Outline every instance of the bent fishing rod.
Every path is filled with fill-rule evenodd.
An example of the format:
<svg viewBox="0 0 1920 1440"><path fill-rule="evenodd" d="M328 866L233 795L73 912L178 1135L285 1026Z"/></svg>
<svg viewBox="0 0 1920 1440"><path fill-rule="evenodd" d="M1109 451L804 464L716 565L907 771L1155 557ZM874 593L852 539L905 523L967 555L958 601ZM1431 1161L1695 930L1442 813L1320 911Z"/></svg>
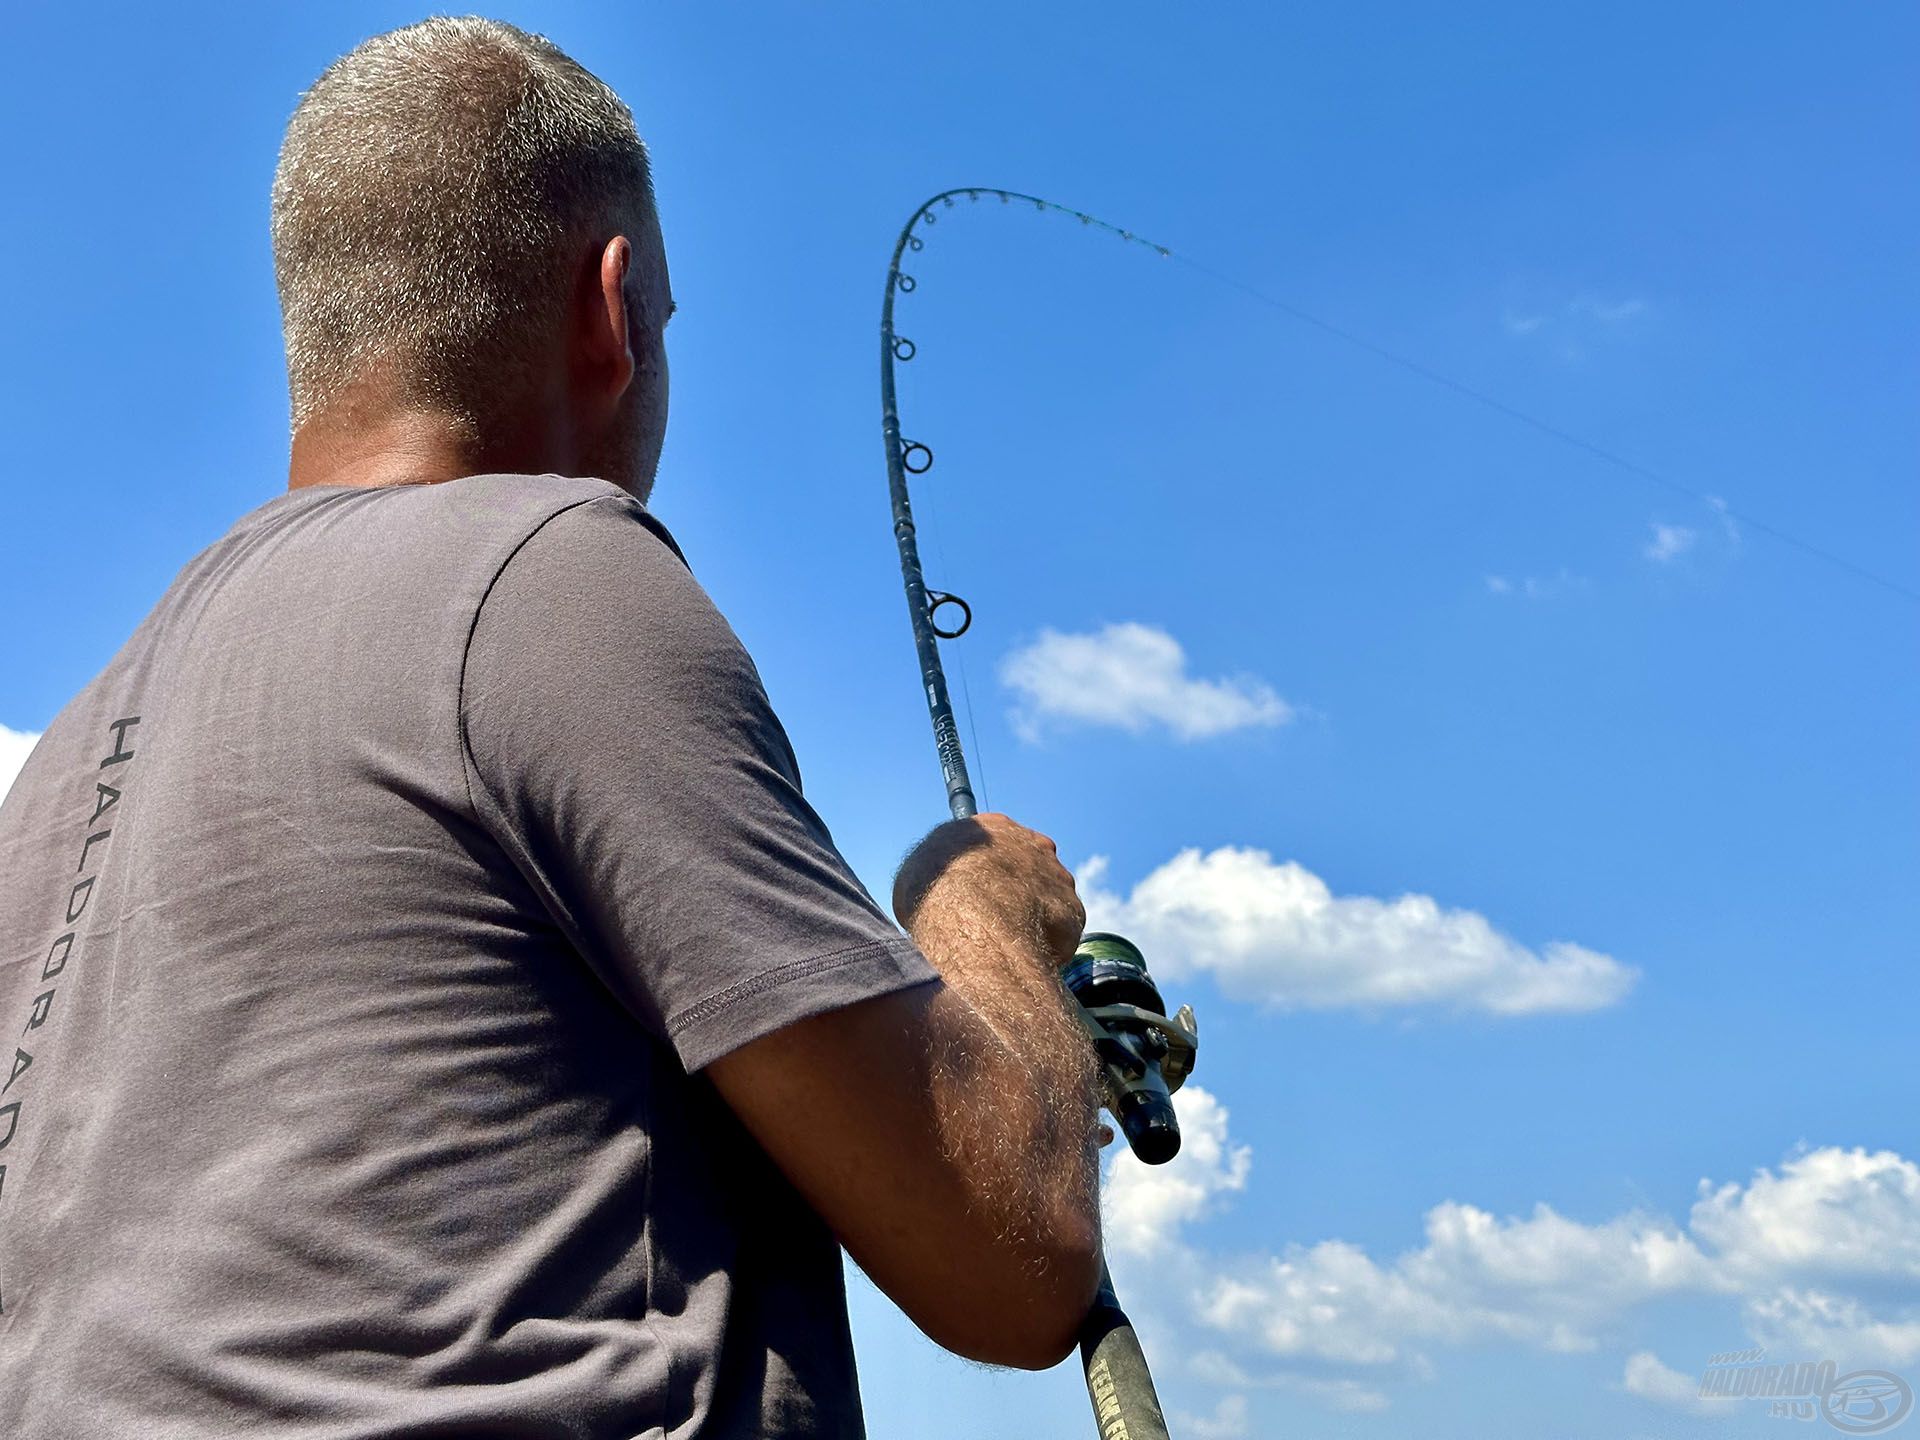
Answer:
<svg viewBox="0 0 1920 1440"><path fill-rule="evenodd" d="M931 226L962 197L977 203L983 196L1061 214L1167 255L1168 251L1094 217L1036 197L992 187L968 187L939 193L920 206L902 228L891 255L881 318L881 382L884 441L895 535L923 685L952 818L967 819L978 811L947 687L939 644L960 638L971 625L972 608L959 596L926 588L906 478L932 469L933 449L921 440L903 440L898 413L894 365L912 360L917 347L894 330L895 298L916 290L916 279L901 269L902 256L925 248L918 229ZM1163 1164L1178 1152L1181 1137L1170 1096L1192 1071L1198 1046L1195 1016L1187 1005L1170 1018L1139 949L1118 935L1089 931L1060 975L1077 1004L1101 1066L1105 1104L1134 1154L1147 1164ZM1164 1417L1140 1343L1103 1265L1100 1289L1080 1331L1080 1354L1101 1440L1169 1440ZM958 613L944 626L936 616L950 607Z"/></svg>

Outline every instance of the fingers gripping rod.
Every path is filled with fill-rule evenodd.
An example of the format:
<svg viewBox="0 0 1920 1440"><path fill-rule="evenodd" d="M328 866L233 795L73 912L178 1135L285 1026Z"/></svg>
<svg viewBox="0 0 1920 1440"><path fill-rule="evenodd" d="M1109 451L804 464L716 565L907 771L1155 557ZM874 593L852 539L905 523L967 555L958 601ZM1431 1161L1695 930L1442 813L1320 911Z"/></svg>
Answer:
<svg viewBox="0 0 1920 1440"><path fill-rule="evenodd" d="M922 442L903 440L897 406L894 363L913 359L916 345L894 331L895 296L915 290L917 281L901 269L902 256L925 247L917 228L936 224L941 210L951 209L959 196L975 202L985 196L1070 216L1133 243L1150 244L1127 231L1037 197L989 187L967 187L939 193L917 208L900 232L891 256L881 318L881 382L884 442L894 529L921 676L952 816L958 820L977 814L977 805L960 741L937 642L959 637L971 623L971 610L959 597L929 590L924 582L906 476L925 473L933 464L933 450ZM1100 1289L1080 1333L1080 1354L1101 1440L1168 1440L1164 1417L1141 1346L1103 1266ZM945 630L936 623L935 612L949 605L959 606L960 620ZM1165 247L1149 246L1164 256Z"/></svg>

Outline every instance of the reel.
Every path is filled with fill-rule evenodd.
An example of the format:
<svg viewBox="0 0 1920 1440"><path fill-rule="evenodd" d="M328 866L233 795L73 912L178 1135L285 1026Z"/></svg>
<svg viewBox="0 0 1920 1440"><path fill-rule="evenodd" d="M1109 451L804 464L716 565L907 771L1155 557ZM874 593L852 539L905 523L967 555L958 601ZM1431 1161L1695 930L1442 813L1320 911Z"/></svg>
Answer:
<svg viewBox="0 0 1920 1440"><path fill-rule="evenodd" d="M1103 1068L1105 1103L1134 1154L1146 1164L1164 1164L1178 1153L1182 1139L1170 1096L1192 1072L1197 1056L1197 1021L1191 1006L1183 1005L1171 1019L1139 949L1119 935L1089 931L1060 975L1077 1002Z"/></svg>

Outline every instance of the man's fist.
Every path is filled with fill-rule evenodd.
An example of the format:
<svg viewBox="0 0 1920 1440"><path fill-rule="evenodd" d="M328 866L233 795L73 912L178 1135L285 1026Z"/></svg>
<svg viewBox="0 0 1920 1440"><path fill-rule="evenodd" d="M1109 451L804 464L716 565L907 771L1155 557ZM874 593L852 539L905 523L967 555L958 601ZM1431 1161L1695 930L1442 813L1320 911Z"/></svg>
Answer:
<svg viewBox="0 0 1920 1440"><path fill-rule="evenodd" d="M1072 874L1060 863L1053 840L996 812L944 823L931 832L904 861L894 884L893 903L896 917L911 933L928 921L981 925L1035 946L1058 967L1071 957L1085 925L1085 912L1076 893Z"/></svg>

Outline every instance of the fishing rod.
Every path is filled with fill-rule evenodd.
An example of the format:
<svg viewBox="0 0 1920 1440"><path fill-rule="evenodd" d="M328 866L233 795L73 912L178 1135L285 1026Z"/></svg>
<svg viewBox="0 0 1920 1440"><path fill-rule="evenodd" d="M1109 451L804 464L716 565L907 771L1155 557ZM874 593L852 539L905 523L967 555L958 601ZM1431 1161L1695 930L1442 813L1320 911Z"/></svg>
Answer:
<svg viewBox="0 0 1920 1440"><path fill-rule="evenodd" d="M965 187L939 193L918 207L901 230L891 255L881 319L881 381L884 441L894 528L922 681L952 818L965 819L978 812L945 678L938 642L962 637L972 624L971 606L957 595L926 588L906 478L932 469L934 453L924 441L903 439L898 414L894 364L913 359L917 346L894 330L895 296L913 293L918 282L900 268L904 254L925 248L917 227L930 227L963 196L973 203L985 196L1067 216L1168 256L1170 251L1091 216L1034 196L992 187ZM1101 1066L1105 1104L1133 1152L1146 1164L1164 1164L1178 1152L1181 1137L1170 1097L1191 1072L1197 1055L1197 1024L1191 1007L1183 1005L1171 1019L1139 949L1118 935L1089 931L1060 975L1076 1002ZM1165 1420L1140 1343L1103 1264L1099 1293L1080 1330L1078 1346L1101 1440L1169 1440ZM958 612L946 625L936 617L949 606Z"/></svg>

